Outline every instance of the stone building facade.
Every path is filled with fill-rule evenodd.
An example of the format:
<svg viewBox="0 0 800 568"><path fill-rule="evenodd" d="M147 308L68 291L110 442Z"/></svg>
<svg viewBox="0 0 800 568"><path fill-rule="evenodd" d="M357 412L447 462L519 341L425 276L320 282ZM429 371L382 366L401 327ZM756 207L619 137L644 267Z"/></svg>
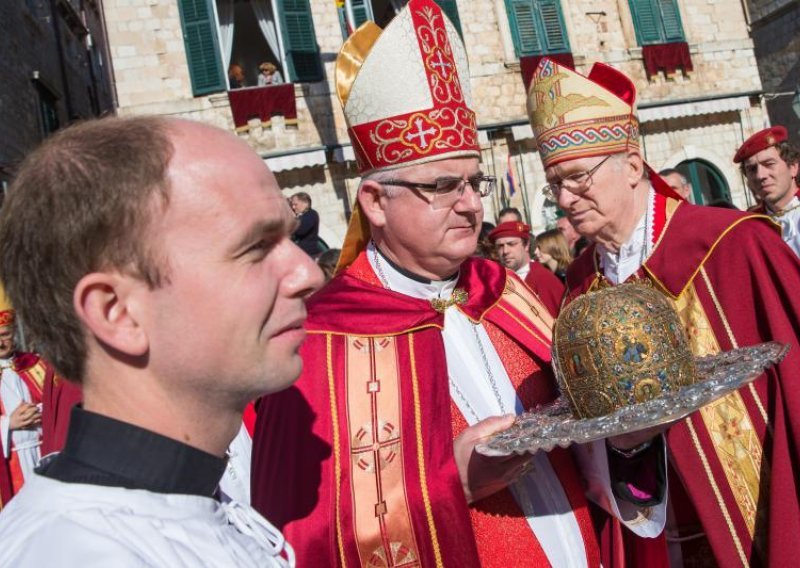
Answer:
<svg viewBox="0 0 800 568"><path fill-rule="evenodd" d="M446 8L457 13L467 52L480 133L484 170L503 180L504 192L487 199L486 219L493 222L496 210L508 203L524 211L537 233L553 225L555 210L545 204L539 189L545 180L526 115L521 53L530 47L530 29L520 22L536 11L548 26L556 13L562 36L555 52L570 54L578 71L586 72L594 60L609 63L633 77L638 88L644 154L654 168L678 167L697 184L695 196L702 201L725 196L743 209L753 201L731 159L740 142L768 122L760 101L762 89L743 5L737 0L673 0L674 18L664 20L660 37L657 28L644 29L646 12L665 3L650 0L531 0L451 0ZM330 246L340 246L359 181L342 114L333 89L334 61L355 14L370 2L372 14L384 13L387 5L405 3L385 0L263 0L272 8L278 27L298 24L282 12L306 9L318 53L318 80L294 83L296 121L277 116L266 122L256 117L237 127L225 87L197 95L197 58L187 51L187 21L206 9L213 23L218 72L228 63L222 49L230 43L230 29L220 25L223 0L104 0L109 42L115 72L120 114L153 113L188 117L236 131L272 166L287 196L299 190L309 193L322 221L321 236ZM656 44L683 45L678 68L647 73L645 64L654 36ZM291 61L285 31L277 30L281 53L265 55L276 59L289 80L291 67L308 63L308 59ZM233 22L232 64L240 56L235 38L238 29L247 30L250 23L224 17ZM510 197L505 179L510 167L517 191ZM237 19L253 0L235 0ZM537 28L549 35L553 27Z"/></svg>
<svg viewBox="0 0 800 568"><path fill-rule="evenodd" d="M0 3L0 74L0 180L4 187L13 175L14 166L48 134L72 121L113 112L115 108L100 0L15 0Z"/></svg>
<svg viewBox="0 0 800 568"><path fill-rule="evenodd" d="M787 126L792 141L800 142L800 3L795 0L748 0L750 23L756 58L765 93L766 108L772 123Z"/></svg>

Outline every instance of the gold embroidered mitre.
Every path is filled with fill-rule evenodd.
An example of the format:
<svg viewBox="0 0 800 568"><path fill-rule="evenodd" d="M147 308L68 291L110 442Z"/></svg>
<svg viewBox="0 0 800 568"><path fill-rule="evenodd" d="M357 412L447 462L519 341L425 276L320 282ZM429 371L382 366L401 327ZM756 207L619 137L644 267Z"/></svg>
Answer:
<svg viewBox="0 0 800 568"><path fill-rule="evenodd" d="M544 57L534 73L527 99L528 112L540 154L545 168L567 160L610 154L639 148L639 130L635 107L636 90L631 80L622 73L611 67L601 63L595 63L587 77Z"/></svg>

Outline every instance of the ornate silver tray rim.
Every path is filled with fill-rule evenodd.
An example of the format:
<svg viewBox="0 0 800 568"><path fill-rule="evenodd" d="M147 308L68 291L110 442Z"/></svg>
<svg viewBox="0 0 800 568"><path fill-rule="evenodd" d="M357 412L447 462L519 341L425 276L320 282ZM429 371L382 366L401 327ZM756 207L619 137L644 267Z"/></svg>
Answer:
<svg viewBox="0 0 800 568"><path fill-rule="evenodd" d="M788 351L789 345L772 341L753 346L735 349L719 354L697 358L698 382L674 392L666 392L657 398L646 402L628 406L603 417L580 419L573 418L567 399L561 397L552 403L521 414L510 428L491 437L476 447L477 452L487 456L504 456L529 453L593 441L632 432L682 419L691 413L749 383L759 376L769 367L780 362Z"/></svg>

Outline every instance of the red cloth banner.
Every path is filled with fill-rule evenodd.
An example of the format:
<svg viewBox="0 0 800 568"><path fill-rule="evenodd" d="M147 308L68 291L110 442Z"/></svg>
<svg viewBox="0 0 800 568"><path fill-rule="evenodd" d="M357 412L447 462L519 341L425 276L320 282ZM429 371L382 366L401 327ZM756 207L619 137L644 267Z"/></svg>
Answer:
<svg viewBox="0 0 800 568"><path fill-rule="evenodd" d="M575 68L574 59L572 53L559 53L540 55L526 56L520 57L520 64L521 72L526 93L529 89L533 74L538 66L540 61L546 57L559 64L573 69Z"/></svg>
<svg viewBox="0 0 800 568"><path fill-rule="evenodd" d="M239 128L247 127L248 120L252 118L259 118L263 124L269 124L273 115L283 115L287 122L297 120L296 98L293 83L279 85L247 88L230 90L228 93L235 126Z"/></svg>
<svg viewBox="0 0 800 568"><path fill-rule="evenodd" d="M674 43L647 45L642 47L642 54L646 71L648 77L652 77L658 74L659 70L663 70L666 75L672 75L680 68L687 73L693 71L693 66L689 51L689 45L685 42L678 42Z"/></svg>

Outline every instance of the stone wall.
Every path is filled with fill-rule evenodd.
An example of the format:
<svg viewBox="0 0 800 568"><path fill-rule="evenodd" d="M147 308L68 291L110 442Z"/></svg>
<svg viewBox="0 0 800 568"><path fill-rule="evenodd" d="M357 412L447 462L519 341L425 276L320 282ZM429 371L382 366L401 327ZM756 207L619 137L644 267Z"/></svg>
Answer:
<svg viewBox="0 0 800 568"><path fill-rule="evenodd" d="M694 70L690 73L647 78L637 43L627 0L578 0L562 3L566 27L578 70L584 72L597 60L612 64L631 76L639 89L639 102L652 105L674 101L696 101L715 96L752 94L762 90L744 11L739 0L678 0ZM122 113L156 113L183 116L234 129L225 93L192 98L176 0L105 0ZM484 145L484 169L504 177L508 153L512 153L518 185L523 186L535 229L543 229L550 220L541 214L543 202L537 188L545 183L539 159L531 140L515 140L506 126L526 124L525 93L510 33L504 0L459 0L458 6L470 68L478 124L490 132L490 143ZM257 151L269 155L303 148L334 147L348 143L345 122L333 89L334 61L343 40L336 7L331 0L310 0L325 76L321 83L296 85L299 125L283 127L279 120L270 128L254 128L240 135ZM739 204L746 203L740 177L730 173L730 158L743 137L762 127L764 122L758 102L742 116L732 113L656 125L645 141L648 158L657 166L702 153L692 149L713 148L714 164L723 174ZM310 193L330 239L342 236L358 180L354 166L331 161L325 166L308 167L277 173L287 195L301 190ZM511 199L522 210L522 191ZM489 216L501 203L488 201Z"/></svg>
<svg viewBox="0 0 800 568"><path fill-rule="evenodd" d="M751 1L752 32L759 72L766 94L766 102L770 118L772 123L786 126L795 142L800 141L800 118L791 105L800 86L800 2L789 0Z"/></svg>
<svg viewBox="0 0 800 568"><path fill-rule="evenodd" d="M0 78L0 181L7 182L16 164L43 139L44 132L40 108L40 93L46 93L54 98L58 124L62 126L75 119L85 118L113 111L110 74L95 74L83 35L80 14L86 15L86 27L92 37L95 53L103 54L105 47L99 3L92 0L72 0L69 5L74 11L67 11L71 17L67 19L61 11L51 12L51 3L40 0L15 0L0 3Z"/></svg>

